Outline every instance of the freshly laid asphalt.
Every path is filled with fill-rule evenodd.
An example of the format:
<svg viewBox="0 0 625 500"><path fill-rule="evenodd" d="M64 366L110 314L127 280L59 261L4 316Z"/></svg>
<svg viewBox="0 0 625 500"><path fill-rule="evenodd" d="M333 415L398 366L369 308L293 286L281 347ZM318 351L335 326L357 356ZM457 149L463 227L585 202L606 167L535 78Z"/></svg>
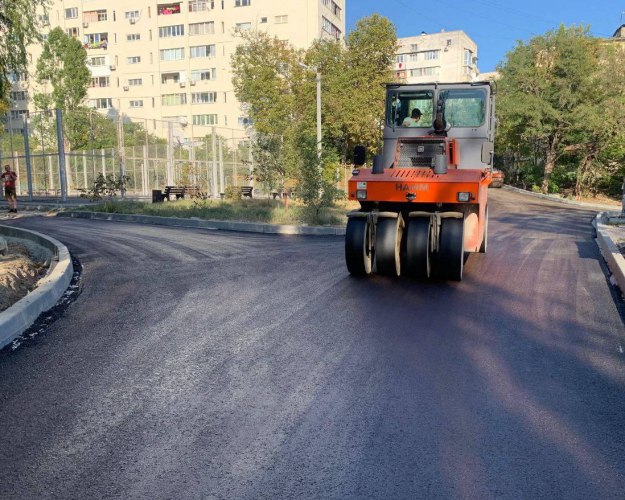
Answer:
<svg viewBox="0 0 625 500"><path fill-rule="evenodd" d="M345 272L342 238L260 235L52 218L24 218L10 223L49 234L65 243L83 265L82 292L63 315L38 336L15 349L0 351L0 498L120 499L403 498L625 498L625 331L619 310L623 308L609 284L589 225L594 212L491 189L489 252L468 258L463 282L423 282L377 276L355 280Z"/></svg>

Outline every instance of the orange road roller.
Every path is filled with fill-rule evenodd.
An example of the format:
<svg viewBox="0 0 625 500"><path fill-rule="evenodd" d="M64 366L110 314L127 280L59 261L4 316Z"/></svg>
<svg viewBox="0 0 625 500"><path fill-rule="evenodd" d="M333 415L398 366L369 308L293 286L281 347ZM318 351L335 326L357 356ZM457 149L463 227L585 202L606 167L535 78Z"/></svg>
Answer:
<svg viewBox="0 0 625 500"><path fill-rule="evenodd" d="M494 146L494 130L495 92L491 82L467 83L387 84L386 107L382 153L373 157L372 168L366 168L366 150L359 145L354 150L355 168L349 181L349 199L359 202L361 208L348 214L345 243L345 256L348 271L354 275L367 275L373 272L393 276L403 275L418 278L433 278L461 281L466 254L473 252L486 252L488 232L488 187L491 182Z"/></svg>

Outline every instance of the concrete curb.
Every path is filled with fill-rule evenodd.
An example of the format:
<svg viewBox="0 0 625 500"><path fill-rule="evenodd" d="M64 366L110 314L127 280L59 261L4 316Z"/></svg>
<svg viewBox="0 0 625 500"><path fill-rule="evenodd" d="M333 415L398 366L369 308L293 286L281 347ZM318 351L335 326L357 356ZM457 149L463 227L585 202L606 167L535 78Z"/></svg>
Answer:
<svg viewBox="0 0 625 500"><path fill-rule="evenodd" d="M0 225L0 235L29 240L52 251L53 257L50 267L46 276L40 279L35 290L4 311L0 313L0 349L8 344L31 326L41 313L48 310L54 306L67 290L73 275L73 265L68 249L61 243L55 239L37 232L9 226Z"/></svg>
<svg viewBox="0 0 625 500"><path fill-rule="evenodd" d="M56 217L64 217L123 222L129 222L143 224L220 230L272 234L295 235L334 236L340 236L345 234L345 227L300 226L290 225L280 225L261 223L252 223L229 221L206 220L195 218L186 218L166 217L131 214L118 214L81 211L68 211L58 213Z"/></svg>
<svg viewBox="0 0 625 500"><path fill-rule="evenodd" d="M604 257L617 285L618 285L622 293L625 293L625 258L621 253L615 242L612 239L608 230L607 219L608 221L608 213L602 212L597 215L593 222L596 229L597 236L596 241Z"/></svg>
<svg viewBox="0 0 625 500"><path fill-rule="evenodd" d="M598 204L594 204L570 200L551 195L547 195L526 190L507 185L504 185L502 189L523 194L534 197L548 200L568 205L577 206L583 208L587 208L595 210L600 210L611 211L618 210L618 207L614 206Z"/></svg>

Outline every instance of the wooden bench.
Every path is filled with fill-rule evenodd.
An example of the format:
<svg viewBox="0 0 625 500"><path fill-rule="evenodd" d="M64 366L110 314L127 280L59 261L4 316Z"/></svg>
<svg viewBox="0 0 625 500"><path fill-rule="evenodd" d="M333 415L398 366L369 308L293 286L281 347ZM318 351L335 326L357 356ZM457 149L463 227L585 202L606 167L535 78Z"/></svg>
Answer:
<svg viewBox="0 0 625 500"><path fill-rule="evenodd" d="M164 191L158 190L152 190L152 199L153 203L162 202L166 200L170 200L171 196L175 196L175 200L183 199L187 196L192 197L198 195L199 191L199 187L179 186L166 186Z"/></svg>
<svg viewBox="0 0 625 500"><path fill-rule="evenodd" d="M253 198L253 187L251 186L242 186L241 189L241 193L242 197L246 197Z"/></svg>

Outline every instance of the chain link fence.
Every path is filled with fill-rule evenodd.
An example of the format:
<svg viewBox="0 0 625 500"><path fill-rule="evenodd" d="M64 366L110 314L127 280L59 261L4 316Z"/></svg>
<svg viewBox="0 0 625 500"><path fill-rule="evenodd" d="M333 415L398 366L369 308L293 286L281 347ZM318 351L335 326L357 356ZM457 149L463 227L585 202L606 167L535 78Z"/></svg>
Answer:
<svg viewBox="0 0 625 500"><path fill-rule="evenodd" d="M121 176L126 176L126 196L149 196L154 189L162 189L166 186L193 186L209 196L218 197L229 186L253 186L253 161L249 136L242 130L207 125L189 124L183 119L158 120L137 118L113 114L106 116L94 111L65 113L60 110L50 110L16 116L10 113L5 117L0 135L0 164L9 164L19 177L16 187L18 196L65 199L90 190L99 174L117 179Z"/></svg>

